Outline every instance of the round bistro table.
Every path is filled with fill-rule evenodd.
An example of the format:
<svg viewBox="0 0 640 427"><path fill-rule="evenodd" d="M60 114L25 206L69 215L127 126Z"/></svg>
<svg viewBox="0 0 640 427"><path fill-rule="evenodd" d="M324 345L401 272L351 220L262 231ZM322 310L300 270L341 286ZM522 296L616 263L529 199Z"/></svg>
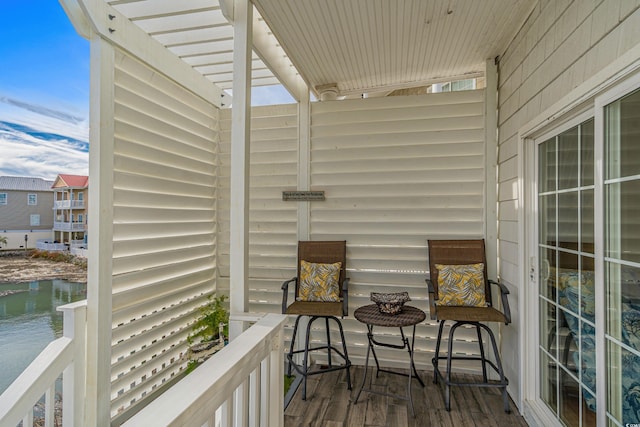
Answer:
<svg viewBox="0 0 640 427"><path fill-rule="evenodd" d="M365 370L361 387L353 404L357 404L360 395L363 390L372 393L403 399L409 401L412 414L415 418L415 414L411 392L411 382L413 375L424 388L424 384L417 372L414 362L414 354L415 328L417 324L425 320L426 316L425 312L415 307L405 305L400 313L396 314L388 314L380 312L376 304L372 304L356 309L354 313L355 318L362 323L366 324L368 331L367 335L368 339L368 345L365 364ZM365 389L365 385L368 368L370 352L373 354L376 364L377 369L376 378L379 372L385 372L398 375L408 376L407 396L401 396L374 390L370 387ZM407 349L409 356L409 374L383 369L381 370L375 350L375 346L399 349ZM401 334L401 338L402 344L395 344L377 341L374 336L373 330L374 326L383 327L399 327ZM411 340L404 334L403 327L413 326Z"/></svg>

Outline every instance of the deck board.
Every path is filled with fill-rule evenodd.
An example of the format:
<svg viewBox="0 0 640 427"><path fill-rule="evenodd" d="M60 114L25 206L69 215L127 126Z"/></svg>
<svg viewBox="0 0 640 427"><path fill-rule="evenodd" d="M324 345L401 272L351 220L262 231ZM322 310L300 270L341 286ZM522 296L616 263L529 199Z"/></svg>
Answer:
<svg viewBox="0 0 640 427"><path fill-rule="evenodd" d="M285 412L285 427L307 426L354 427L378 427L393 426L422 427L459 426L463 425L492 427L504 425L517 426L528 426L523 418L517 413L515 405L511 402L512 414L504 414L501 393L497 388L452 387L451 412L444 410L443 389L440 385L433 384L433 373L429 371L418 372L426 385L423 389L416 380L411 384L416 417L412 417L408 401L402 399L373 394L363 391L357 404L352 404L362 383L364 368L359 365L351 368L352 391L347 390L346 371L338 371L309 377L307 387L307 401L302 401L302 386L300 386ZM376 379L374 369L370 367L367 379L367 389L371 378L371 387L376 390L402 394L406 392L408 378L381 372ZM458 374L463 381L473 381L475 376Z"/></svg>

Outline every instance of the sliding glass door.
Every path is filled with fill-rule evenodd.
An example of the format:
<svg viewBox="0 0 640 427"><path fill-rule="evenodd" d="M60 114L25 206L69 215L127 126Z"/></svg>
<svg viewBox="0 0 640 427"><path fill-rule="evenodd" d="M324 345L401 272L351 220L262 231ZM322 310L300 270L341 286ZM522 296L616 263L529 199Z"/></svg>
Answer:
<svg viewBox="0 0 640 427"><path fill-rule="evenodd" d="M599 414L604 410L607 426L625 426L640 423L640 89L602 106L595 116L536 141L537 248L539 261L537 287L539 329L538 344L538 397L558 420L569 426L594 426ZM596 165L602 165L602 179L596 183ZM594 129L602 129L601 135L595 134Z"/></svg>

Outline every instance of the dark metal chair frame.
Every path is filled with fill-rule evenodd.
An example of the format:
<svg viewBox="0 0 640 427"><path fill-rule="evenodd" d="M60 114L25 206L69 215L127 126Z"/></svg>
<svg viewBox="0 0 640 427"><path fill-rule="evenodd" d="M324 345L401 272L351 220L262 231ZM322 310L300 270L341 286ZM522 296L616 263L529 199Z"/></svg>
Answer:
<svg viewBox="0 0 640 427"><path fill-rule="evenodd" d="M444 398L446 410L450 412L450 386L461 386L496 387L502 389L502 394L505 412L510 414L509 398L507 392L508 380L505 376L495 338L491 329L481 322L501 322L508 324L512 321L507 296L509 292L505 285L488 279L487 272L484 239L475 240L428 240L430 278L426 280L428 285L430 312L431 318L440 322L435 352L432 362L434 369L434 383L443 382L445 386L445 394ZM445 306L438 306L438 272L434 264L454 265L484 263L484 278L487 307ZM455 331L462 325L470 325L476 328L480 353L480 356L453 356L453 344ZM476 360L481 362L483 382L456 382L451 379L452 360ZM440 348L444 325L447 320L455 321L449 330L448 343L448 352L446 356L440 356ZM487 332L495 355L496 363L486 358L482 337L481 329ZM502 312L493 307L491 296L491 285L497 285L501 291ZM499 381L489 381L487 375L487 364L499 374ZM441 359L447 359L447 367L445 376L440 370L438 364Z"/></svg>
<svg viewBox="0 0 640 427"><path fill-rule="evenodd" d="M346 241L299 241L298 246L297 276L284 282L282 286L283 293L282 308L282 313L297 315L295 322L291 340L290 349L287 355L288 365L286 374L291 375L292 368L304 377L302 399L306 401L307 381L308 376L346 369L348 389L351 390L350 368L351 363L348 357L347 347L340 318L348 315L348 286L349 280L346 276ZM341 262L339 282L341 301L335 302L316 302L298 301L299 289L300 265L302 260L314 263L332 263ZM314 347L309 347L312 324L319 319L325 319L326 344ZM320 350L327 351L328 367L318 370L310 371L308 364L309 352ZM294 350L296 337L300 320L304 316L308 316L309 320L306 329L306 336L304 349ZM330 319L337 323L342 343L342 352L331 344L329 323ZM295 283L295 300L291 305L287 304L290 283ZM332 351L344 360L344 364L334 366L332 360ZM303 360L302 365L296 364L293 359L295 355L303 352Z"/></svg>

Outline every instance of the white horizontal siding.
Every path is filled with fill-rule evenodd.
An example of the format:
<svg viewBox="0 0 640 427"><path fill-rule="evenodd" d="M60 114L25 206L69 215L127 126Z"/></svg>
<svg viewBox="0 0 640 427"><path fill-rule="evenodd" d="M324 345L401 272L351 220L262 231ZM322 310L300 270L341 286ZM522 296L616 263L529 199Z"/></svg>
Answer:
<svg viewBox="0 0 640 427"><path fill-rule="evenodd" d="M112 417L124 411L179 373L185 367L181 357L186 349L185 343L194 314L207 296L216 289L216 239L217 109L164 76L121 52L116 52L115 83L115 115L113 221L113 315L111 380Z"/></svg>
<svg viewBox="0 0 640 427"><path fill-rule="evenodd" d="M316 103L312 105L311 152L311 189L325 191L326 201L311 203L310 233L313 240L347 240L347 272L351 280L349 292L350 316L357 307L370 303L370 292L408 291L414 305L428 312L428 300L425 279L428 274L426 241L430 238L482 237L484 228L484 192L485 160L483 90L420 96L378 98L348 101ZM416 362L422 368L429 367L437 333L435 323L427 321L417 327ZM343 321L352 362L362 364L366 349L365 328L351 316ZM457 351L476 354L475 333L461 333L454 346ZM382 351L380 355L381 363L388 365L405 365L407 356L396 351ZM397 330L386 330L390 337L400 336Z"/></svg>
<svg viewBox="0 0 640 427"><path fill-rule="evenodd" d="M277 106L257 107L252 108L250 155L249 278L249 298L251 311L280 313L281 309L281 294L280 287L284 278L291 278L287 269L295 265L297 241L297 203L282 202L282 190L296 190L298 167L298 107L294 104ZM220 135L218 213L219 236L218 251L220 281L218 285L228 288L229 266L229 224L230 146L231 110L222 110L220 116Z"/></svg>
<svg viewBox="0 0 640 427"><path fill-rule="evenodd" d="M363 363L366 341L365 328L351 316L355 308L368 304L370 291L390 292L407 289L417 306L428 312L426 283L427 269L426 239L442 237L482 237L484 226L484 140L483 91L474 91L418 96L380 98L311 104L311 188L325 191L326 201L311 203L310 231L312 240L347 240L347 264L351 283L349 292L350 316L343 321L350 357L354 363ZM283 202L281 191L296 189L298 169L297 106L253 107L250 174L250 208L249 310L256 312L281 312L281 282L295 276L297 245L298 202ZM221 279L217 285L228 287L230 110L220 113L220 137L218 209L219 220L218 263ZM417 364L422 368L429 368L437 332L434 322L427 321L417 327ZM455 351L475 354L477 348L475 331L461 331L454 346ZM391 350L380 352L380 361L388 366L406 366L406 353ZM290 340L291 328L288 324L285 339ZM399 335L398 331L389 330L390 337ZM334 331L333 342L340 340Z"/></svg>

